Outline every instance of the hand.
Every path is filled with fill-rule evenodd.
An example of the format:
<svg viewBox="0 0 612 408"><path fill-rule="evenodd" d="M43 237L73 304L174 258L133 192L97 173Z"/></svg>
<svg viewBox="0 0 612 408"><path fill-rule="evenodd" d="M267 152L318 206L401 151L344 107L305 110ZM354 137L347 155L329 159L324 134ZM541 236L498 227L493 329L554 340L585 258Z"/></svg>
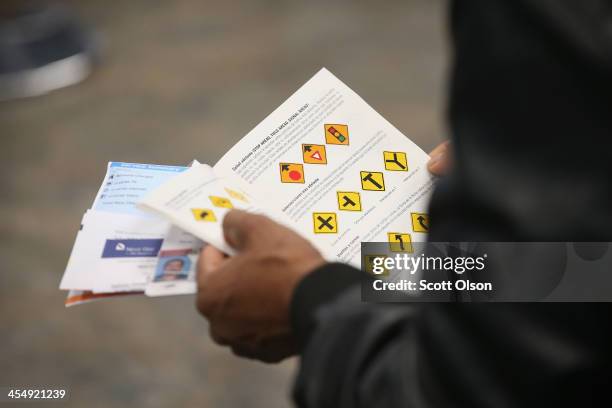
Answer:
<svg viewBox="0 0 612 408"><path fill-rule="evenodd" d="M450 171L452 166L451 147L450 141L445 141L432 150L430 154L431 159L428 163L428 169L433 175L440 176L446 175Z"/></svg>
<svg viewBox="0 0 612 408"><path fill-rule="evenodd" d="M294 289L302 278L325 262L321 255L309 242L290 230L263 216L232 209L225 217L222 225L227 243L238 251L237 255L230 258L211 246L206 246L199 257L197 279L198 283L197 308L209 321L211 338L219 344L230 346L235 354L268 362L276 362L296 353L295 341L292 336L289 319L289 308Z"/></svg>

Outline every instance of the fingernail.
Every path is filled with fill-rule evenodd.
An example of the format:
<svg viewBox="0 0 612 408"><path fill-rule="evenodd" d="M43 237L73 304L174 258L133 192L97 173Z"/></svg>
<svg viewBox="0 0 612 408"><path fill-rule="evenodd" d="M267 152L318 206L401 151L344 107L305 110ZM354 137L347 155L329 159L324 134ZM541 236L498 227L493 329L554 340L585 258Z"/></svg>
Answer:
<svg viewBox="0 0 612 408"><path fill-rule="evenodd" d="M428 163L428 166L432 166L440 162L445 153L439 153L434 156L431 157Z"/></svg>

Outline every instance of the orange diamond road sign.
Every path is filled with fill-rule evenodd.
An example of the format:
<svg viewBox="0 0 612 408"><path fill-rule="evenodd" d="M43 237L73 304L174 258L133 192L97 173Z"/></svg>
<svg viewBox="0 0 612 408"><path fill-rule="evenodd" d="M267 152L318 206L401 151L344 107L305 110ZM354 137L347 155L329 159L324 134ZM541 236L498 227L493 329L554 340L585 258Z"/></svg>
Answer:
<svg viewBox="0 0 612 408"><path fill-rule="evenodd" d="M324 124L326 144L344 145L349 145L349 139L348 126L344 124Z"/></svg>
<svg viewBox="0 0 612 408"><path fill-rule="evenodd" d="M280 171L280 177L282 183L304 183L305 181L303 165L294 163L279 163Z"/></svg>
<svg viewBox="0 0 612 408"><path fill-rule="evenodd" d="M327 164L326 154L326 150L324 145L307 144L302 144L303 159L304 163L313 164Z"/></svg>

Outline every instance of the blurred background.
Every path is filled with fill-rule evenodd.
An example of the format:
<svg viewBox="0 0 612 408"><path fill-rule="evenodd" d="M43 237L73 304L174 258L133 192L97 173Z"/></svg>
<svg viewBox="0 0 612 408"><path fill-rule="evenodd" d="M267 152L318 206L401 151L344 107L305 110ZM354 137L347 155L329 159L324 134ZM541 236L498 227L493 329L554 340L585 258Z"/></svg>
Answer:
<svg viewBox="0 0 612 408"><path fill-rule="evenodd" d="M90 75L79 84L38 96L0 102L0 157L4 165L0 179L0 386L63 386L70 389L71 399L56 405L71 407L148 406L155 407L277 407L290 405L290 391L297 359L273 366L236 358L227 350L214 345L208 337L207 323L197 315L191 296L152 299L143 297L117 298L65 309L63 304L66 293L57 289L82 215L93 200L109 160L184 165L194 158L212 165L229 148L324 65L421 147L428 150L445 137L444 113L447 60L446 3L438 0L403 0L379 2L325 1L268 1L132 0L128 2L77 0L52 2L64 6L92 37L95 65Z"/></svg>

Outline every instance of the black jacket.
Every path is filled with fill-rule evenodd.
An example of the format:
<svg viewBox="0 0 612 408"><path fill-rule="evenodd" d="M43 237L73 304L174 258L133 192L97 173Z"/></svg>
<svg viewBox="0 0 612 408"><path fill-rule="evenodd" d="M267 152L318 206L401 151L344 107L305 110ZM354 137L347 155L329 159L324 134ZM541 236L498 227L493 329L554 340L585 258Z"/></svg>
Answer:
<svg viewBox="0 0 612 408"><path fill-rule="evenodd" d="M453 3L451 16L454 57L450 91L449 117L455 153L455 169L437 187L430 207L431 241L612 241L612 2L599 0L550 0L528 1L464 0ZM329 264L301 281L292 302L292 323L302 346L301 363L294 391L295 402L302 407L443 407L612 406L612 308L607 304L468 304L378 305L360 302L359 272L342 264Z"/></svg>

